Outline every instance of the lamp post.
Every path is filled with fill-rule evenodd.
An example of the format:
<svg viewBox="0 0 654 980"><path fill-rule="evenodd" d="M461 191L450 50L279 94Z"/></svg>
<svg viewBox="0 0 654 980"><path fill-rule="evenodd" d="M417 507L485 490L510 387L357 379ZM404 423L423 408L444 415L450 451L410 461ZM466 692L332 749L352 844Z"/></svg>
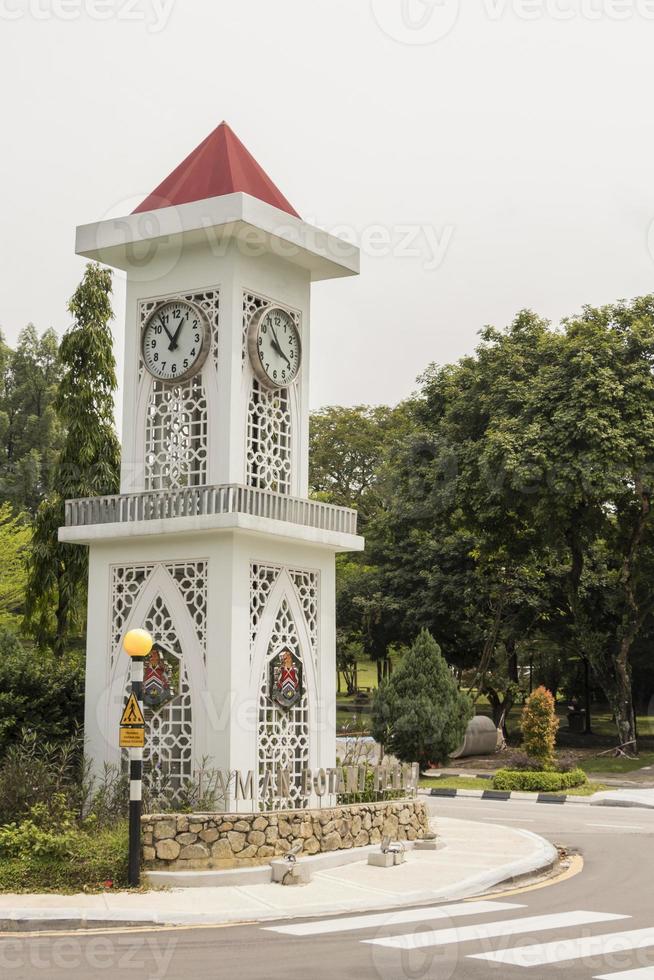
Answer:
<svg viewBox="0 0 654 980"><path fill-rule="evenodd" d="M126 634L123 643L124 651L131 659L131 694L121 720L120 747L129 747L130 757L129 845L129 864L128 879L131 886L137 887L140 883L140 847L141 833L143 749L145 742L145 725L143 711L143 691L144 661L153 647L153 640L149 633L142 629L133 629Z"/></svg>

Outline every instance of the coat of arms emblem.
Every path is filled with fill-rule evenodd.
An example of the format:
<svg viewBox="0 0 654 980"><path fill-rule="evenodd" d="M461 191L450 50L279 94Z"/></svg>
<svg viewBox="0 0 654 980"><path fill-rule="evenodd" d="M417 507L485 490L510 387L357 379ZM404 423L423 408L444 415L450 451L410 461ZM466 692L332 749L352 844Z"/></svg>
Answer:
<svg viewBox="0 0 654 980"><path fill-rule="evenodd" d="M299 702L302 696L302 663L288 648L284 648L271 659L270 670L270 685L271 699L277 704L284 708L290 708Z"/></svg>
<svg viewBox="0 0 654 980"><path fill-rule="evenodd" d="M173 687L173 669L165 657L162 649L159 645L155 644L145 661L144 668L143 693L143 703L150 708L156 709L161 707L176 696Z"/></svg>

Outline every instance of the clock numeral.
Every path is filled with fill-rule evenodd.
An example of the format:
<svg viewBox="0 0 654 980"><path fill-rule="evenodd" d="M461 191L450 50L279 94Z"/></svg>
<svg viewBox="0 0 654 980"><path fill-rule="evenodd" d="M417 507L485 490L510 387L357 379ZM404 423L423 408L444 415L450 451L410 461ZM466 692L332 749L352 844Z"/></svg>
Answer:
<svg viewBox="0 0 654 980"><path fill-rule="evenodd" d="M188 368L188 358L185 358L183 362L183 366L185 370L186 369Z"/></svg>
<svg viewBox="0 0 654 980"><path fill-rule="evenodd" d="M155 362L158 361L159 357L158 353L154 353L153 358L153 359Z"/></svg>

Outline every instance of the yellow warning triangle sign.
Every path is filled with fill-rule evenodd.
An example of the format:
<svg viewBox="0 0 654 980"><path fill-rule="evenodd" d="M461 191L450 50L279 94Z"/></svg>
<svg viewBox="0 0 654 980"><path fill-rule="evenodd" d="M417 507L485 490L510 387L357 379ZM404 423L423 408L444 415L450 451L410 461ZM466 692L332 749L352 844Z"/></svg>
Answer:
<svg viewBox="0 0 654 980"><path fill-rule="evenodd" d="M134 694L132 692L125 708L120 722L121 726L145 726L145 720L142 711Z"/></svg>

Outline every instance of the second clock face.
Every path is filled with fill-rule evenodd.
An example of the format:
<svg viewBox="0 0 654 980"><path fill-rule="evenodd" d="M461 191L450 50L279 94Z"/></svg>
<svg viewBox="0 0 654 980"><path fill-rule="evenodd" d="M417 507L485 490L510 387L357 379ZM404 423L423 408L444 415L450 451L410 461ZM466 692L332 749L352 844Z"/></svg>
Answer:
<svg viewBox="0 0 654 980"><path fill-rule="evenodd" d="M201 309L194 304L181 299L164 302L151 313L144 327L142 338L142 355L147 370L157 379L168 382L176 382L186 380L198 371L206 358L210 344L210 329L207 318Z"/></svg>
<svg viewBox="0 0 654 980"><path fill-rule="evenodd" d="M250 355L255 373L266 385L274 387L286 387L296 379L301 365L301 343L299 330L292 315L280 307L268 307L259 313L251 324L249 340Z"/></svg>

